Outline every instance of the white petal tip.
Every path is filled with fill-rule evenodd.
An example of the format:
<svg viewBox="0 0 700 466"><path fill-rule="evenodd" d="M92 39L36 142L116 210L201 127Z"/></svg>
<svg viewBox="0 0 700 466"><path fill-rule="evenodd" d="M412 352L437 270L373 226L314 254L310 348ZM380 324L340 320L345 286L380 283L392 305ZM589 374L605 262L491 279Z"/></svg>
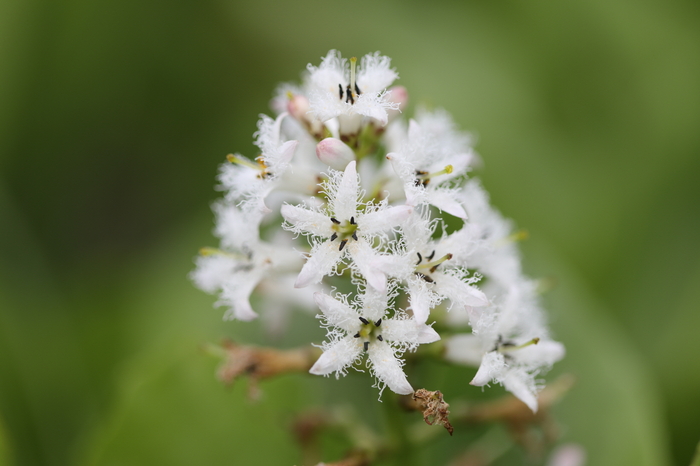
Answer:
<svg viewBox="0 0 700 466"><path fill-rule="evenodd" d="M333 364L329 364L329 358L327 353L324 353L309 370L309 373L316 375L327 375L331 373L336 369Z"/></svg>
<svg viewBox="0 0 700 466"><path fill-rule="evenodd" d="M440 335L431 327L426 325L420 330L418 337L418 343L423 344L431 343L437 341L441 339Z"/></svg>
<svg viewBox="0 0 700 466"><path fill-rule="evenodd" d="M325 374L327 373L323 372L322 368L318 367L317 368L318 364L313 364L315 365L310 368L309 373L310 373L314 375L327 375Z"/></svg>
<svg viewBox="0 0 700 466"><path fill-rule="evenodd" d="M483 386L487 384L490 380L490 378L488 377L484 377L482 373L481 375L478 371L474 378L470 381L470 385L475 386Z"/></svg>
<svg viewBox="0 0 700 466"><path fill-rule="evenodd" d="M309 285L308 280L304 277L298 276L294 283L294 287L297 288L303 288Z"/></svg>
<svg viewBox="0 0 700 466"><path fill-rule="evenodd" d="M281 206L280 212L283 217L286 221L290 221L289 218L290 218L293 211L293 207L289 204L285 204Z"/></svg>
<svg viewBox="0 0 700 466"><path fill-rule="evenodd" d="M321 281L322 277L318 277L315 273L309 273L309 269L305 266L297 277L294 284L294 288L304 288L310 285L317 283Z"/></svg>
<svg viewBox="0 0 700 466"><path fill-rule="evenodd" d="M389 387L392 391L398 394L403 395L408 395L414 393L414 391L411 385L405 380L404 380L399 383Z"/></svg>
<svg viewBox="0 0 700 466"><path fill-rule="evenodd" d="M228 321L229 320L252 321L258 318L258 314L250 308L237 309L232 309L224 315L224 320Z"/></svg>
<svg viewBox="0 0 700 466"><path fill-rule="evenodd" d="M368 283L372 286L372 288L381 293L384 293L386 290L386 276L380 272L372 271L372 273L369 273L366 278Z"/></svg>
<svg viewBox="0 0 700 466"><path fill-rule="evenodd" d="M425 324L429 316L430 311L429 310L417 309L413 309L413 316L415 321L420 324Z"/></svg>

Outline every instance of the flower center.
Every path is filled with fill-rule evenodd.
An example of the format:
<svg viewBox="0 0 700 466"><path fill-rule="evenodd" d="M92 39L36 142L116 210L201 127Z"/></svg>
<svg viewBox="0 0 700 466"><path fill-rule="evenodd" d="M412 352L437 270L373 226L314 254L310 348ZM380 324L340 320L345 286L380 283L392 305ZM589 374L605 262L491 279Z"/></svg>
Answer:
<svg viewBox="0 0 700 466"><path fill-rule="evenodd" d="M361 338L364 340L363 345L365 351L367 351L369 347L370 342L376 340L383 341L383 336L378 332L382 322L381 318L374 322L371 321L362 317L358 317L361 322L360 330L354 335L354 338Z"/></svg>
<svg viewBox="0 0 700 466"><path fill-rule="evenodd" d="M340 238L339 251L342 251L350 238L358 241L357 232L358 225L355 222L354 215L348 220L341 222L335 218L331 217L330 219L332 223L333 234L330 238L330 242Z"/></svg>
<svg viewBox="0 0 700 466"><path fill-rule="evenodd" d="M415 267L415 274L424 280L429 283L435 282L429 274L434 273L440 265L454 256L450 253L446 254L438 259L434 260L433 259L435 255L435 250L428 256L424 257L417 251L418 261Z"/></svg>
<svg viewBox="0 0 700 466"><path fill-rule="evenodd" d="M345 102L347 103L354 104L358 96L362 94L356 82L356 66L357 58L353 56L350 60L351 70L351 74L350 83L346 85L345 93L344 92L342 84L338 83L339 89L339 97L341 101L345 95Z"/></svg>
<svg viewBox="0 0 700 466"><path fill-rule="evenodd" d="M453 165L447 165L444 169L436 172L430 173L426 171L420 170L416 170L415 173L416 178L414 182L416 186L422 186L426 187L429 183L432 177L435 177L440 175L452 173L453 169Z"/></svg>

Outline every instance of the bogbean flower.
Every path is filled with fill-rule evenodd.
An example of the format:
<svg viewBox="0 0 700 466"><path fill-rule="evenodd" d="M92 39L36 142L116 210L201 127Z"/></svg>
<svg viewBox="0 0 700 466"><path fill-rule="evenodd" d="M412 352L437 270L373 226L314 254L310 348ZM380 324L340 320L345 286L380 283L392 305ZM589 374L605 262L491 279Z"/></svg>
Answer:
<svg viewBox="0 0 700 466"><path fill-rule="evenodd" d="M250 297L253 291L261 282L278 280L300 266L299 258L292 250L292 246L288 238L277 236L276 241L271 243L260 240L258 234L258 228L261 216L258 212L245 212L237 206L217 204L215 208L219 222L215 231L221 239L222 249L203 248L196 262L198 267L192 272L191 277L197 286L210 293L220 292L220 299L216 304L227 308L224 318L248 321L259 317L250 304Z"/></svg>
<svg viewBox="0 0 700 466"><path fill-rule="evenodd" d="M329 204L323 209L313 209L306 206L284 205L280 211L287 223L286 228L298 234L310 234L315 243L295 283L295 287L303 287L320 282L324 276L333 274L337 264L348 254L352 259L352 264L374 289L382 291L386 288L385 258L374 249L374 238L402 224L409 216L412 210L411 206L399 206L387 207L386 202L375 205L364 205L359 202L360 192L355 160L348 164L344 172L331 170L328 181L324 184Z"/></svg>
<svg viewBox="0 0 700 466"><path fill-rule="evenodd" d="M331 50L318 67L309 65L306 89L309 100L309 111L322 123L339 116L341 123L341 133L348 134L359 131L362 117L372 118L384 126L388 121L388 110L399 110L400 102L393 101L387 89L399 76L390 66L390 59L377 53L363 56L358 70L356 58L343 59L337 51Z"/></svg>
<svg viewBox="0 0 700 466"><path fill-rule="evenodd" d="M455 362L480 367L470 384L477 386L483 386L493 382L501 384L527 405L534 412L538 411L537 394L540 389L537 384L535 378L538 374L549 369L550 366L564 357L564 348L561 343L537 337L506 338L499 334L496 338L483 338L477 335L464 334L451 337L446 342L446 359Z"/></svg>
<svg viewBox="0 0 700 466"><path fill-rule="evenodd" d="M269 212L269 208L265 204L265 199L276 186L289 167L298 142L294 140L283 141L283 136L281 132L281 124L287 114L283 113L274 120L262 114L258 124L259 129L256 133L256 145L261 149L261 154L253 161L239 154L233 154L228 156L229 163L222 166L219 178L223 189L228 190L227 199L231 201L236 200L248 210L256 210L260 212Z"/></svg>
<svg viewBox="0 0 700 466"><path fill-rule="evenodd" d="M485 307L489 302L485 294L476 287L475 283L479 280L479 276L469 276L464 259L473 247L469 240L459 233L454 233L453 236L461 236L460 241L453 241L452 235L436 240L431 239L436 225L416 212L411 217L403 229L404 253L402 267L396 269L401 279L406 282L411 308L417 322L426 322L432 308L445 299L449 299L452 307L456 304L464 310L464 306ZM460 261L453 260L456 256Z"/></svg>
<svg viewBox="0 0 700 466"><path fill-rule="evenodd" d="M535 376L546 371L556 362L563 358L565 352L562 344L549 338L536 295L536 284L522 277L519 281L511 283L506 290L497 283L491 284L498 297L488 311L476 314L472 313L472 326L475 334L459 334L446 339L446 358L453 362L479 367L478 372L470 383L476 386L483 386L492 381L501 384L526 404L533 412L537 410L537 394L540 388L537 384Z"/></svg>
<svg viewBox="0 0 700 466"><path fill-rule="evenodd" d="M337 299L321 293L315 293L314 298L322 313L319 317L328 331L328 341L322 345L323 353L310 370L311 374L326 375L333 373L338 377L347 373L347 369L360 361L365 353L371 373L376 377L381 388L385 385L397 394L412 394L413 390L402 369L403 363L399 356L408 350L415 350L419 344L431 343L441 338L430 326L416 322L399 309L395 310L392 317L388 314L390 294L377 292L369 287L357 302L349 305L341 295Z"/></svg>
<svg viewBox="0 0 700 466"><path fill-rule="evenodd" d="M441 134L432 134L424 128L415 120L411 120L403 145L397 152L391 152L387 156L404 185L406 203L415 206L429 204L452 215L463 219L467 217L466 213L457 196L457 189L451 182L465 174L474 158L473 151L468 146L460 147L456 144L445 144L450 141L448 136Z"/></svg>

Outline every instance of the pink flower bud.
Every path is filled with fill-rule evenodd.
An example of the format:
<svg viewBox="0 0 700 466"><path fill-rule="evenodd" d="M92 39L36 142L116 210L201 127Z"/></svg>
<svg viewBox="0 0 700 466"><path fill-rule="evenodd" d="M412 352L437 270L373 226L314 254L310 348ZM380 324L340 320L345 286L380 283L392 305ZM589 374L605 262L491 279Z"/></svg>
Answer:
<svg viewBox="0 0 700 466"><path fill-rule="evenodd" d="M308 99L304 95L297 94L290 97L287 106L287 110L291 116L300 121L308 120L307 112L309 111L309 103Z"/></svg>
<svg viewBox="0 0 700 466"><path fill-rule="evenodd" d="M333 138L326 138L317 144L316 149L316 153L319 159L334 169L339 170L344 170L347 165L352 161L355 160L355 154L353 150L339 139Z"/></svg>

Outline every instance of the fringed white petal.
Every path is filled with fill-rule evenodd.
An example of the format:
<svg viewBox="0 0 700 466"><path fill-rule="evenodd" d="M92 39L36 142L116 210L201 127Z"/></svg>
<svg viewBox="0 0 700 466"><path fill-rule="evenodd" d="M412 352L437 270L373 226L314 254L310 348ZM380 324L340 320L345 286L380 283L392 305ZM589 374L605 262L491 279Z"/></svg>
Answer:
<svg viewBox="0 0 700 466"><path fill-rule="evenodd" d="M307 261L300 272L295 283L295 288L302 288L320 282L324 276L331 273L343 254L339 249L337 242L327 241L317 245L313 248Z"/></svg>
<svg viewBox="0 0 700 466"><path fill-rule="evenodd" d="M387 281L386 276L379 266L381 266L380 262L380 257L365 240L352 241L348 248L349 252L353 260L353 264L366 280L369 285L379 292L385 292Z"/></svg>
<svg viewBox="0 0 700 466"><path fill-rule="evenodd" d="M317 236L328 237L332 236L332 222L327 216L319 212L314 211L298 206L286 204L281 207L281 214L286 221L292 225L292 230L298 233L303 232L307 232Z"/></svg>
<svg viewBox="0 0 700 466"><path fill-rule="evenodd" d="M359 186L356 168L356 163L353 159L346 167L334 197L330 200L332 212L339 221L347 221L353 216L357 216L357 203Z"/></svg>
<svg viewBox="0 0 700 466"><path fill-rule="evenodd" d="M538 411L537 390L534 380L532 376L523 371L509 371L504 377L502 381L504 387L529 407L534 414Z"/></svg>
<svg viewBox="0 0 700 466"><path fill-rule="evenodd" d="M434 342L440 340L440 335L430 326L418 322L414 319L399 320L393 319L383 322L381 328L381 335L387 340L392 341L425 344Z"/></svg>
<svg viewBox="0 0 700 466"><path fill-rule="evenodd" d="M389 87L398 78L398 74L395 69L390 68L391 59L385 56L381 56L378 52L366 55L361 59L360 68L357 79L358 84L363 93L376 92L381 91Z"/></svg>
<svg viewBox="0 0 700 466"><path fill-rule="evenodd" d="M449 214L457 217L465 219L467 218L467 214L464 208L456 198L454 190L446 190L436 190L428 191L425 196L428 203Z"/></svg>
<svg viewBox="0 0 700 466"><path fill-rule="evenodd" d="M476 374L470 383L471 385L482 386L487 384L494 379L499 378L506 367L504 356L496 351L491 351L484 355L478 370Z"/></svg>
<svg viewBox="0 0 700 466"><path fill-rule="evenodd" d="M346 368L352 364L358 357L363 348L361 343L356 339L351 336L341 339L329 345L308 372L317 375L327 375L336 372L337 376L343 374Z"/></svg>
<svg viewBox="0 0 700 466"><path fill-rule="evenodd" d="M393 391L398 394L409 394L413 393L413 389L408 382L401 363L396 357L392 348L386 342L374 341L369 346L369 359L372 364L374 374Z"/></svg>
<svg viewBox="0 0 700 466"><path fill-rule="evenodd" d="M313 296L316 303L323 314L328 324L342 329L348 332L353 332L358 326L359 316L355 311L346 305L328 295L316 291Z"/></svg>
<svg viewBox="0 0 700 466"><path fill-rule="evenodd" d="M413 207L408 205L400 205L387 208L368 213L362 216L360 221L358 221L358 228L362 234L367 234L371 235L392 229L400 225L408 219L413 211Z"/></svg>
<svg viewBox="0 0 700 466"><path fill-rule="evenodd" d="M259 316L252 308L248 299L241 298L231 302L230 309L226 312L224 316L224 320L231 320L250 321L255 319Z"/></svg>
<svg viewBox="0 0 700 466"><path fill-rule="evenodd" d="M458 304L462 306L468 306L477 307L489 305L488 299L484 293L474 286L468 284L453 275L442 273L436 273L432 275L435 282L435 292L450 299L454 304Z"/></svg>
<svg viewBox="0 0 700 466"><path fill-rule="evenodd" d="M379 291L371 287L366 287L360 298L360 311L363 317L374 322L381 318L385 318L387 314L387 309L390 307L388 294L386 290Z"/></svg>
<svg viewBox="0 0 700 466"><path fill-rule="evenodd" d="M236 273L235 279L231 280L224 284L219 301L218 300L217 305L230 307L224 316L224 320L235 320L249 321L258 317L257 313L253 310L250 304L250 295L261 279L266 268L262 267L251 269L248 273Z"/></svg>
<svg viewBox="0 0 700 466"><path fill-rule="evenodd" d="M198 256L196 260L196 269L190 275L190 277L198 288L208 293L213 293L222 288L223 284L231 278L235 269L236 261L225 255L216 254L208 256Z"/></svg>
<svg viewBox="0 0 700 466"><path fill-rule="evenodd" d="M427 283L421 283L421 279L413 279L408 281L409 295L410 308L413 312L415 320L420 323L425 323L429 317L430 311L436 300L432 292L428 288Z"/></svg>

